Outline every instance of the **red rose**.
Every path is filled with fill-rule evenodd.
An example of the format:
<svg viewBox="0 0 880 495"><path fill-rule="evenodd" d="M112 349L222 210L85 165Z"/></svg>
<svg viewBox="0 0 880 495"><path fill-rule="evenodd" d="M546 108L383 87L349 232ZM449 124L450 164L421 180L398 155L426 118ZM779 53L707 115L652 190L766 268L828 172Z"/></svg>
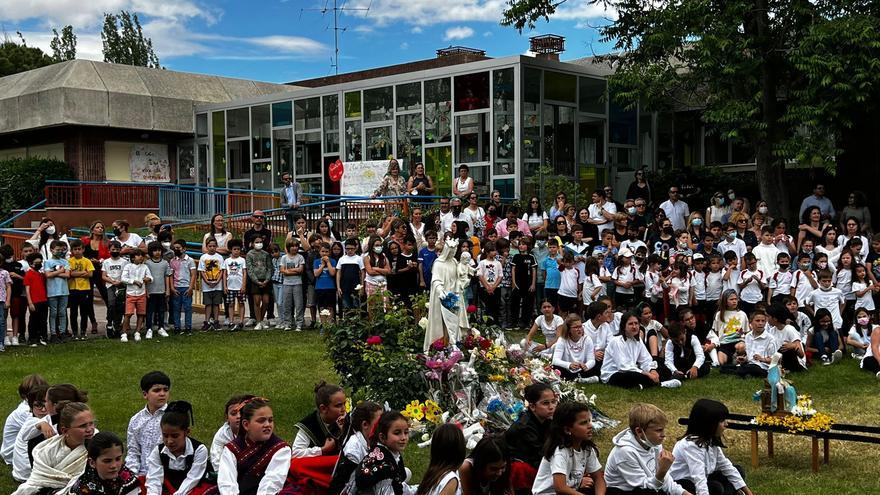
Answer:
<svg viewBox="0 0 880 495"><path fill-rule="evenodd" d="M481 349L486 350L487 350L491 347L492 343L489 339L481 337L479 341L479 345Z"/></svg>
<svg viewBox="0 0 880 495"><path fill-rule="evenodd" d="M468 313L474 313L478 310L477 309L476 305L470 304L472 305L468 305L467 310Z"/></svg>
<svg viewBox="0 0 880 495"><path fill-rule="evenodd" d="M368 345L379 345L383 342L380 336L370 336L366 341L367 346Z"/></svg>

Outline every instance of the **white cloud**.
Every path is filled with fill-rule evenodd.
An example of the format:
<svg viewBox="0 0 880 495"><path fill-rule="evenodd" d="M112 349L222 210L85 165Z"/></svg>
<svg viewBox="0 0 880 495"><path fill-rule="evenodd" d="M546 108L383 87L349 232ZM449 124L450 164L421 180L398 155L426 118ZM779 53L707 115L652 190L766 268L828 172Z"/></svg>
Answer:
<svg viewBox="0 0 880 495"><path fill-rule="evenodd" d="M77 37L77 58L80 59L103 61L103 47L100 35L96 34L86 34L76 33ZM50 43L54 36L49 32L48 34L44 32L21 32L28 45L40 48L46 53L51 55Z"/></svg>
<svg viewBox="0 0 880 495"><path fill-rule="evenodd" d="M422 27L416 26L412 28L410 32L414 34L419 34L423 32L423 29L421 28Z"/></svg>
<svg viewBox="0 0 880 495"><path fill-rule="evenodd" d="M40 19L48 28L69 25L79 29L96 29L100 27L105 12L117 12L125 10L154 18L175 20L180 22L194 18L201 18L210 23L215 21L221 14L215 9L187 0L30 0L9 1L5 0L0 3L0 18L7 22L18 22L33 19Z"/></svg>
<svg viewBox="0 0 880 495"><path fill-rule="evenodd" d="M400 49L402 50L406 50L409 48L409 44L408 42L404 42L400 44Z"/></svg>
<svg viewBox="0 0 880 495"><path fill-rule="evenodd" d="M465 26L460 26L456 27L448 28L445 33L444 40L448 41L455 40L460 40L468 38L474 36L474 31L472 28Z"/></svg>

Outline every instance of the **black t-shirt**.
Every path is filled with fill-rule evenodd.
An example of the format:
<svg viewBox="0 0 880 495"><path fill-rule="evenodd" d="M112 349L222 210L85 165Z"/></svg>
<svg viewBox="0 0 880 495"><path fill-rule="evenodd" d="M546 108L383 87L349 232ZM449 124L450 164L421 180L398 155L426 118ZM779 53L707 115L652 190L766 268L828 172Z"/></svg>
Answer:
<svg viewBox="0 0 880 495"><path fill-rule="evenodd" d="M537 263L533 255L520 253L514 256L512 262L516 270L516 285L521 290L527 290L531 287L533 270L537 267Z"/></svg>
<svg viewBox="0 0 880 495"><path fill-rule="evenodd" d="M25 295L23 280L11 277L13 273L23 277L25 272L18 261L13 260L12 262L2 262L0 266L10 274L10 278L12 281L12 289L11 296L21 296Z"/></svg>
<svg viewBox="0 0 880 495"><path fill-rule="evenodd" d="M336 268L340 271L340 282L339 287L343 293L351 293L355 292L355 287L361 283L360 274L361 276L361 266L358 262L360 256L342 256L337 262Z"/></svg>
<svg viewBox="0 0 880 495"><path fill-rule="evenodd" d="M674 236L670 236L667 240L658 235L656 235L649 238L648 246L649 252L659 255L663 260L669 260L669 251L676 246L676 242Z"/></svg>
<svg viewBox="0 0 880 495"><path fill-rule="evenodd" d="M261 230L256 230L253 228L249 229L244 235L243 240L243 253L253 248L253 242L258 238L264 238L264 245L269 243L273 240L272 232L264 226ZM267 244L264 248L265 249L269 248Z"/></svg>
<svg viewBox="0 0 880 495"><path fill-rule="evenodd" d="M880 253L877 253L872 250L870 250L865 260L865 265L874 275L875 279L880 280Z"/></svg>

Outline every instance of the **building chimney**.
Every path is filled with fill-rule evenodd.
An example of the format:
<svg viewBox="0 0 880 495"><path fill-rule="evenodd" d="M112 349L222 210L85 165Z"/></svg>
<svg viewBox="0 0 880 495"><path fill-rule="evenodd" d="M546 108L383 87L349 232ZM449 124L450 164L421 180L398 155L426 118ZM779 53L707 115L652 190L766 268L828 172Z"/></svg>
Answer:
<svg viewBox="0 0 880 495"><path fill-rule="evenodd" d="M468 58L472 57L479 58L485 58L485 50L476 49L462 46L449 46L449 47L437 50L436 53L438 59L454 57L459 57Z"/></svg>
<svg viewBox="0 0 880 495"><path fill-rule="evenodd" d="M530 38L530 51L536 54L537 58L549 60L559 61L559 54L565 51L564 44L565 38L561 36L550 34L544 35L534 36Z"/></svg>

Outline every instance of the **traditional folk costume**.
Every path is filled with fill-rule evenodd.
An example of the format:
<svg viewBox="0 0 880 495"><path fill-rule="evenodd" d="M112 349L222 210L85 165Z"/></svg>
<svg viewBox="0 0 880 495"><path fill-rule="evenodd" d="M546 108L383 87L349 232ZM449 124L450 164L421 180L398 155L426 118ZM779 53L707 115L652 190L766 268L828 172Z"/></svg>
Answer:
<svg viewBox="0 0 880 495"><path fill-rule="evenodd" d="M345 443L350 426L350 420L347 416L342 426L337 423L325 424L316 410L295 425L298 429L292 448L292 459L290 469L290 477L303 493L323 493L329 488L333 472ZM336 446L333 452L325 454L321 450L329 438L334 438Z"/></svg>
<svg viewBox="0 0 880 495"><path fill-rule="evenodd" d="M30 476L26 482L19 487L12 495L38 495L56 493L67 486L72 479L82 474L86 466L87 452L84 446L80 445L73 449L67 446L64 435L57 435L37 445L33 452L34 463Z"/></svg>
<svg viewBox="0 0 880 495"><path fill-rule="evenodd" d="M274 435L266 441L258 443L252 442L241 436L226 445L221 458L216 489L207 490L206 494L233 495L289 495L295 493L288 478L291 455L289 445L277 436Z"/></svg>
<svg viewBox="0 0 880 495"><path fill-rule="evenodd" d="M416 491L418 486L411 486L406 483L409 474L404 466L402 456L398 453L392 453L385 445L379 444L364 458L355 474L355 478L358 494L385 495L413 495Z"/></svg>
<svg viewBox="0 0 880 495"><path fill-rule="evenodd" d="M146 478L146 495L200 495L215 486L214 480L216 476L208 461L208 450L206 446L194 439L187 437L184 453L180 456L176 456L163 444L158 445L151 453L148 462L148 468Z"/></svg>
<svg viewBox="0 0 880 495"><path fill-rule="evenodd" d="M68 490L64 491L64 495L139 495L141 489L139 480L133 472L123 466L116 478L109 480L101 479L94 467L87 465L83 474L70 483Z"/></svg>

